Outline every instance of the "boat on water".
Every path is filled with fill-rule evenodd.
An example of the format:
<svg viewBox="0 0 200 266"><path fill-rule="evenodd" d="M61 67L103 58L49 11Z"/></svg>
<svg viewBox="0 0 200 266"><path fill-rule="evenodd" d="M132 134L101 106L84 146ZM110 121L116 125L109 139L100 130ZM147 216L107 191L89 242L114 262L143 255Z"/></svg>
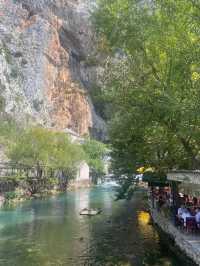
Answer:
<svg viewBox="0 0 200 266"><path fill-rule="evenodd" d="M103 211L99 209L91 209L85 208L81 210L79 214L81 215L94 216L101 213Z"/></svg>

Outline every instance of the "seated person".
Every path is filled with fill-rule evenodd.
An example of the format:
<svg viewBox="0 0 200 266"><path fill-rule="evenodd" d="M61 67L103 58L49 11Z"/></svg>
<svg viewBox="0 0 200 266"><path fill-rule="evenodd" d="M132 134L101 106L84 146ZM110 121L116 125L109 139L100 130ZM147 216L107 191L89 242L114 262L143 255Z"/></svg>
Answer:
<svg viewBox="0 0 200 266"><path fill-rule="evenodd" d="M196 211L195 219L197 224L198 228L200 228L200 208L197 208Z"/></svg>
<svg viewBox="0 0 200 266"><path fill-rule="evenodd" d="M196 215L196 208L195 207L191 207L190 210L191 215L194 216Z"/></svg>
<svg viewBox="0 0 200 266"><path fill-rule="evenodd" d="M185 209L181 217L184 221L184 226L186 226L186 218L192 217L192 216L189 209Z"/></svg>
<svg viewBox="0 0 200 266"><path fill-rule="evenodd" d="M187 205L189 204L189 196L184 194L183 199L184 197L184 204Z"/></svg>
<svg viewBox="0 0 200 266"><path fill-rule="evenodd" d="M158 200L158 204L159 208L161 208L165 202L165 201L162 195L160 195Z"/></svg>
<svg viewBox="0 0 200 266"><path fill-rule="evenodd" d="M178 208L178 213L177 214L178 218L182 218L182 214L184 213L186 208L184 207L186 206L182 205Z"/></svg>
<svg viewBox="0 0 200 266"><path fill-rule="evenodd" d="M193 197L193 205L196 206L197 206L198 202L198 199L195 197Z"/></svg>

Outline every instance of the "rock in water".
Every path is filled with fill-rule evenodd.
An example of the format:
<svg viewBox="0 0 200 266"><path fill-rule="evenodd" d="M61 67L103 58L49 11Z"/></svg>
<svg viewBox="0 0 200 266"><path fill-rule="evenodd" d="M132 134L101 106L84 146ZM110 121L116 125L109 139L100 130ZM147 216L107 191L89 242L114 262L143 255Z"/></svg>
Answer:
<svg viewBox="0 0 200 266"><path fill-rule="evenodd" d="M80 215L94 216L101 213L102 211L99 209L92 209L84 208L84 209L80 211Z"/></svg>

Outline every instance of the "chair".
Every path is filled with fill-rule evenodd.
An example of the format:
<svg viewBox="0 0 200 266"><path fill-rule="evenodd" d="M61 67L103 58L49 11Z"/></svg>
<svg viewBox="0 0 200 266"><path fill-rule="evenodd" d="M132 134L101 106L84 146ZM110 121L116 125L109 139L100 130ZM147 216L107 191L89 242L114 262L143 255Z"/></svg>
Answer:
<svg viewBox="0 0 200 266"><path fill-rule="evenodd" d="M181 217L179 221L180 223L180 229L183 230L184 228L184 219L182 218Z"/></svg>
<svg viewBox="0 0 200 266"><path fill-rule="evenodd" d="M175 225L181 229L183 229L184 225L184 219L180 218L177 216L175 218Z"/></svg>
<svg viewBox="0 0 200 266"><path fill-rule="evenodd" d="M199 232L200 228L200 222L198 222L196 223L198 232Z"/></svg>
<svg viewBox="0 0 200 266"><path fill-rule="evenodd" d="M187 217L186 220L186 230L187 232L191 232L191 233L196 231L197 227L197 226L196 222L195 217Z"/></svg>

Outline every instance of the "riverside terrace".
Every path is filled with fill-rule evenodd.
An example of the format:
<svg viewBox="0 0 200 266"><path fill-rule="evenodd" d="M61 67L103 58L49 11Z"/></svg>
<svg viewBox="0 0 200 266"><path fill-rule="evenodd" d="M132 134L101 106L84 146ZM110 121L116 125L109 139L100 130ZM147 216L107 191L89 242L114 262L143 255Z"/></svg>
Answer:
<svg viewBox="0 0 200 266"><path fill-rule="evenodd" d="M200 171L196 170L197 171L175 171L167 173L167 179L171 185L172 205L174 211L176 224L184 228L188 231L196 231L196 229L200 230Z"/></svg>
<svg viewBox="0 0 200 266"><path fill-rule="evenodd" d="M155 179L153 182L149 182L149 199L150 209L153 220L162 230L173 238L175 245L179 247L190 258L198 265L200 265L200 227L198 223L195 218L197 211L200 206L200 171L174 171L167 174L167 178L161 182L155 182ZM182 219L179 212L181 204L183 208L187 208L190 213L185 219L186 220Z"/></svg>

